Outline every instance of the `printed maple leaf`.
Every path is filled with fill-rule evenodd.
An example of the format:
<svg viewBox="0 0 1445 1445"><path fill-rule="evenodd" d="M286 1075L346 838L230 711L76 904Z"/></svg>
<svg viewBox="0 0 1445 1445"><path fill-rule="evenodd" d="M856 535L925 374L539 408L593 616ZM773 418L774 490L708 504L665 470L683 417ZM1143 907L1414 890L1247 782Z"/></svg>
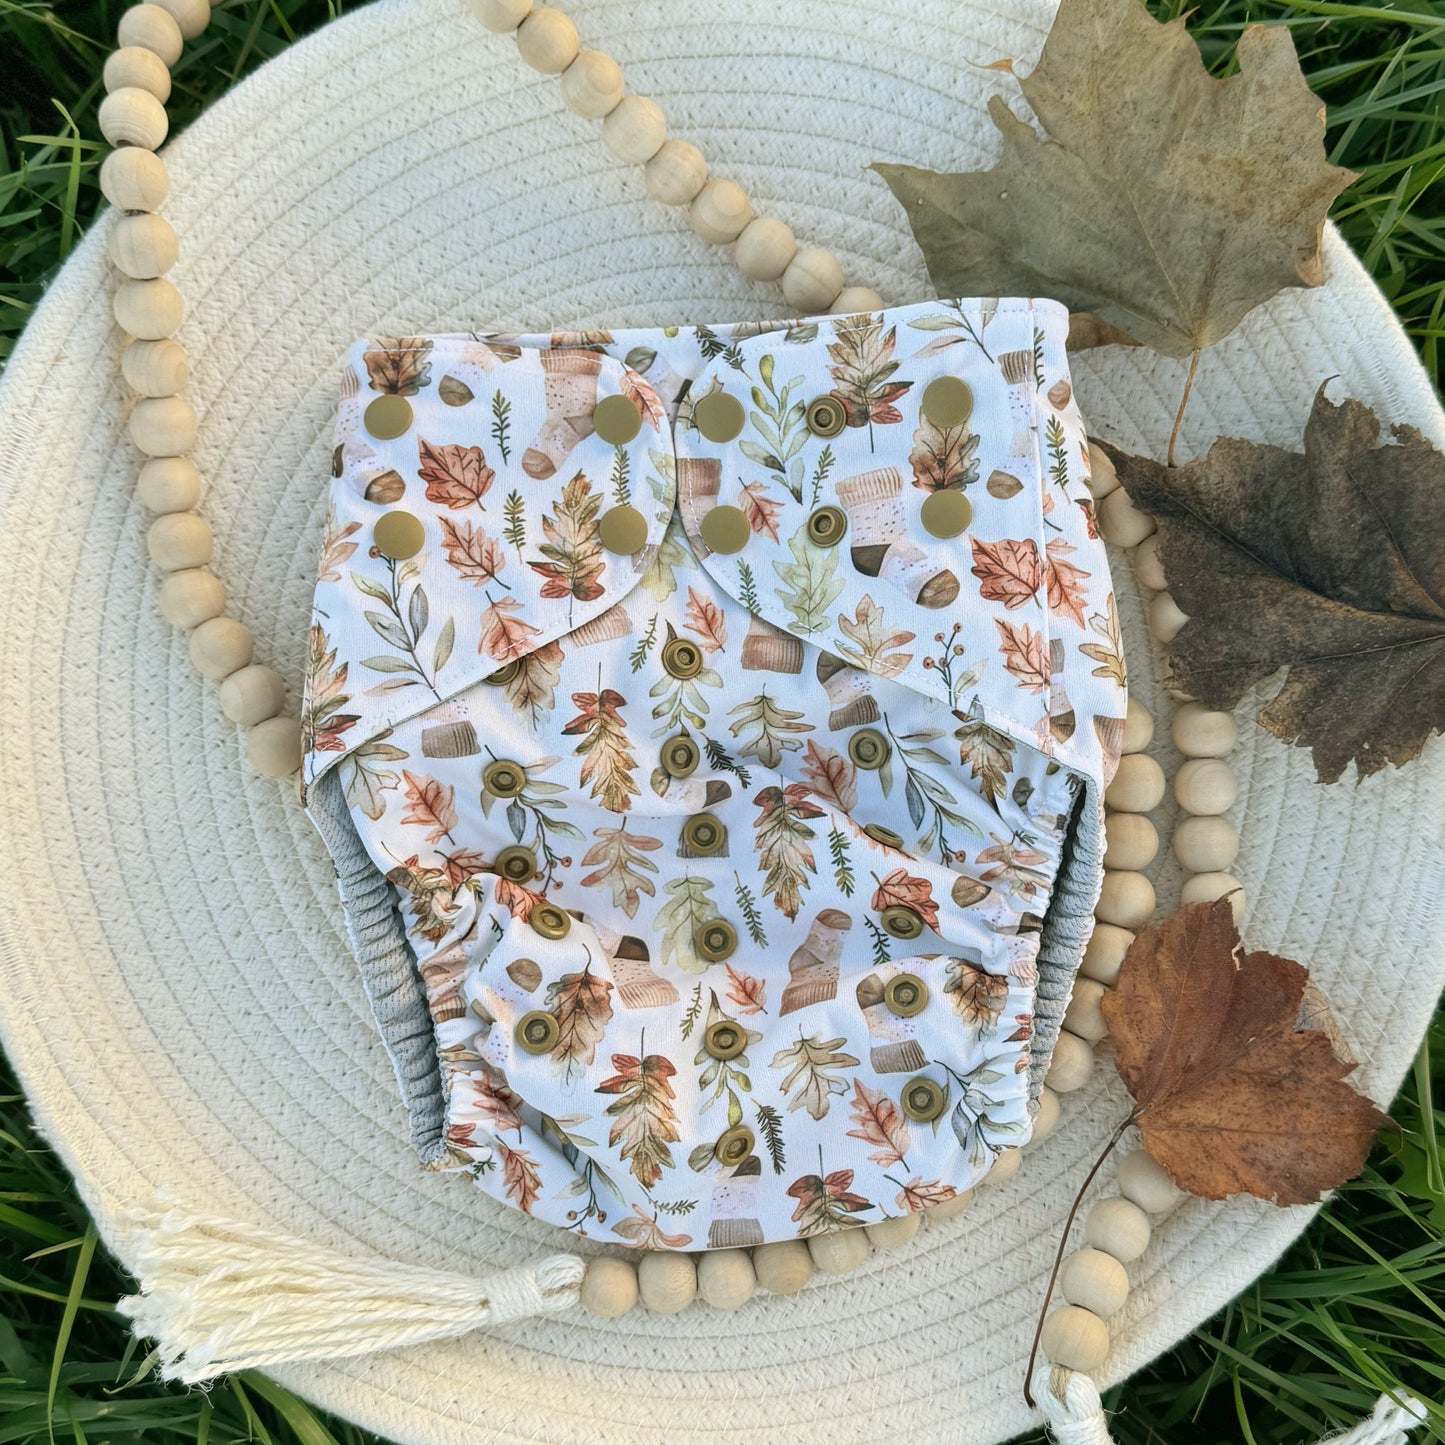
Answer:
<svg viewBox="0 0 1445 1445"><path fill-rule="evenodd" d="M1311 749L1319 781L1336 781L1353 760L1361 777L1415 759L1430 736L1445 727L1445 546L1439 501L1445 486L1445 458L1414 426L1395 425L1391 442L1382 445L1380 418L1357 399L1331 404L1320 385L1305 427L1303 453L1232 438L1218 439L1204 456L1172 469L1105 447L1131 499L1159 522L1159 551L1171 592L1189 619L1168 646L1172 681L1213 709L1231 709L1250 687L1287 668L1285 680L1256 717L1263 726L1283 740Z"/></svg>
<svg viewBox="0 0 1445 1445"><path fill-rule="evenodd" d="M994 618L1001 639L1000 650L1004 658L1005 669L1016 678L1020 687L1031 693L1042 693L1048 686L1050 669L1042 635L1024 623L1016 627L1002 618Z"/></svg>
<svg viewBox="0 0 1445 1445"><path fill-rule="evenodd" d="M857 1066L859 1060L839 1049L845 1041L842 1036L825 1040L812 1036L801 1036L798 1040L787 1048L778 1050L769 1064L770 1069L788 1069L781 1085L783 1092L789 1095L789 1111L804 1107L812 1118L818 1121L827 1115L832 1095L843 1095L848 1086L844 1078L834 1077L836 1072Z"/></svg>
<svg viewBox="0 0 1445 1445"><path fill-rule="evenodd" d="M952 1186L936 1180L926 1181L919 1176L912 1176L899 1191L895 1199L896 1207L906 1212L920 1212L955 1197L958 1191Z"/></svg>
<svg viewBox="0 0 1445 1445"><path fill-rule="evenodd" d="M843 405L849 427L860 427L872 423L889 424L901 421L902 417L894 403L913 385L912 381L891 381L900 364L895 357L896 326L883 329L881 314L862 313L838 318L834 321L835 339L826 346L831 362L829 369L835 383L832 393Z"/></svg>
<svg viewBox="0 0 1445 1445"><path fill-rule="evenodd" d="M565 974L547 985L546 1004L559 1023L559 1034L550 1057L567 1062L569 1075L574 1065L591 1065L597 1044L602 1038L613 1013L609 996L613 986L611 982L585 968L579 972Z"/></svg>
<svg viewBox="0 0 1445 1445"><path fill-rule="evenodd" d="M503 663L527 650L530 638L539 634L541 629L515 614L521 611L521 602L516 597L505 596L490 602L481 614L478 650Z"/></svg>
<svg viewBox="0 0 1445 1445"><path fill-rule="evenodd" d="M495 477L493 469L486 464L481 448L475 445L435 444L418 438L419 475L426 485L427 500L458 510L473 505L481 506L481 499L491 487Z"/></svg>
<svg viewBox="0 0 1445 1445"><path fill-rule="evenodd" d="M537 1163L520 1147L513 1147L498 1139L495 1144L501 1156L504 1190L510 1201L523 1212L530 1213L542 1185Z"/></svg>
<svg viewBox="0 0 1445 1445"><path fill-rule="evenodd" d="M931 929L938 929L937 903L932 897L930 881L926 878L910 875L905 867L898 867L878 880L869 906L877 913L890 906L905 906L916 912Z"/></svg>
<svg viewBox="0 0 1445 1445"><path fill-rule="evenodd" d="M913 654L899 650L917 636L912 631L890 630L885 620L883 609L874 602L870 594L864 593L857 603L853 619L840 612L837 618L839 629L853 644L840 643L838 653L856 667L890 677L898 676L912 659Z"/></svg>
<svg viewBox="0 0 1445 1445"><path fill-rule="evenodd" d="M974 563L970 572L980 580L979 594L984 600L1002 602L1006 609L1016 609L1035 599L1044 579L1044 570L1037 545L1033 539L1002 539L991 543L970 535Z"/></svg>
<svg viewBox="0 0 1445 1445"><path fill-rule="evenodd" d="M604 590L599 580L605 561L598 533L597 517L601 498L593 493L589 479L579 470L565 486L551 513L542 515L542 530L546 540L538 547L546 561L529 560L527 565L546 579L540 593L543 597L554 598L572 597L582 601L590 601L602 596Z"/></svg>
<svg viewBox="0 0 1445 1445"><path fill-rule="evenodd" d="M622 908L629 918L635 917L642 894L655 897L654 883L648 874L656 874L658 866L642 854L660 849L661 840L644 835L627 833L622 826L594 828L593 836L599 840L583 856L581 865L595 869L580 879L581 886L593 887L605 884L611 891L613 906Z"/></svg>
<svg viewBox="0 0 1445 1445"><path fill-rule="evenodd" d="M457 889L470 878L487 870L487 863L483 854L472 848L461 848L450 854L443 854L441 867L451 888Z"/></svg>
<svg viewBox="0 0 1445 1445"><path fill-rule="evenodd" d="M372 389L387 394L411 395L430 383L430 362L428 358L433 346L432 340L424 337L380 337L372 338L369 350L362 354Z"/></svg>
<svg viewBox="0 0 1445 1445"><path fill-rule="evenodd" d="M766 981L745 972L728 963L725 968L729 983L726 996L729 1002L736 1006L741 1014L748 1015L766 1011Z"/></svg>
<svg viewBox="0 0 1445 1445"><path fill-rule="evenodd" d="M783 787L771 785L762 789L752 800L761 808L754 821L755 843L759 866L764 872L763 892L772 895L776 907L790 919L796 918L802 899L802 891L808 886L807 875L817 871L809 843L816 835L807 821L822 816L823 810L809 799L807 786L794 782Z"/></svg>
<svg viewBox="0 0 1445 1445"><path fill-rule="evenodd" d="M949 957L946 963L946 979L944 987L961 1019L975 1028L981 1040L994 1026L1007 1002L1009 987L1007 978L991 974L963 958Z"/></svg>
<svg viewBox="0 0 1445 1445"><path fill-rule="evenodd" d="M960 761L969 764L972 779L978 783L980 791L994 809L998 810L1000 798L1006 794L1008 775L1013 763L1015 745L1013 739L983 721L964 721L953 735L960 745Z"/></svg>
<svg viewBox="0 0 1445 1445"><path fill-rule="evenodd" d="M1083 608L1085 594L1081 583L1092 574L1066 559L1077 549L1058 537L1049 539L1045 549L1045 575L1049 608L1055 614L1070 618L1076 626L1083 627L1085 622Z"/></svg>
<svg viewBox="0 0 1445 1445"><path fill-rule="evenodd" d="M778 541L777 518L782 509L782 504L767 494L765 484L761 480L743 484L739 496L739 507L743 511L752 532L766 536L773 542Z"/></svg>
<svg viewBox="0 0 1445 1445"><path fill-rule="evenodd" d="M847 1131L847 1136L857 1138L874 1147L868 1158L873 1162L885 1167L904 1162L911 1140L906 1118L895 1101L885 1093L871 1088L855 1077L853 1081L854 1095L850 1106L856 1127Z"/></svg>
<svg viewBox="0 0 1445 1445"><path fill-rule="evenodd" d="M599 800L606 811L621 813L630 808L632 797L640 792L633 775L635 760L629 748L626 726L619 713L627 698L612 689L604 689L599 693L573 693L572 702L581 712L562 728L563 735L582 737L574 752L584 758L578 780L590 786L590 796Z"/></svg>
<svg viewBox="0 0 1445 1445"><path fill-rule="evenodd" d="M803 761L803 774L813 795L850 815L857 805L856 770L854 764L843 754L832 748L809 739L806 745Z"/></svg>
<svg viewBox="0 0 1445 1445"><path fill-rule="evenodd" d="M874 1207L869 1200L851 1191L854 1172L851 1168L831 1172L825 1176L804 1175L788 1186L786 1193L798 1201L791 1217L800 1223L799 1235L804 1236L835 1232L850 1225L848 1216Z"/></svg>
<svg viewBox="0 0 1445 1445"><path fill-rule="evenodd" d="M655 1053L640 1059L632 1055L614 1054L611 1061L615 1073L597 1086L595 1092L618 1095L604 1112L614 1120L609 1132L609 1144L617 1148L637 1181L648 1189L656 1184L664 1167L673 1167L673 1159L668 1144L679 1139L673 1089L669 1081L677 1071L669 1059Z"/></svg>
<svg viewBox="0 0 1445 1445"><path fill-rule="evenodd" d="M506 560L504 548L481 528L464 521L459 524L444 515L439 521L447 560L460 576L476 585L482 585L494 579L501 570Z"/></svg>
<svg viewBox="0 0 1445 1445"><path fill-rule="evenodd" d="M914 446L908 455L913 474L913 485L930 492L948 489L963 489L977 480L979 475L978 449L980 441L978 434L970 432L966 423L940 428L924 414L913 436Z"/></svg>
<svg viewBox="0 0 1445 1445"><path fill-rule="evenodd" d="M449 835L458 822L455 806L453 787L431 777L415 775L409 769L402 769L408 810L401 815L401 823L418 825L427 828L426 841L432 844Z"/></svg>
<svg viewBox="0 0 1445 1445"><path fill-rule="evenodd" d="M1227 899L1184 905L1135 939L1103 1004L1119 1073L1134 1102L1128 1121L1138 1127L1144 1146L1185 1190L1215 1200L1243 1191L1282 1205L1309 1203L1359 1172L1378 1132L1393 1122L1345 1080L1355 1066L1337 1057L1324 1030L1298 1027L1309 973L1294 960L1265 952L1245 952Z"/></svg>
<svg viewBox="0 0 1445 1445"><path fill-rule="evenodd" d="M715 652L722 649L726 641L726 620L721 608L712 600L697 593L695 589L689 587L684 626L699 637L706 652Z"/></svg>

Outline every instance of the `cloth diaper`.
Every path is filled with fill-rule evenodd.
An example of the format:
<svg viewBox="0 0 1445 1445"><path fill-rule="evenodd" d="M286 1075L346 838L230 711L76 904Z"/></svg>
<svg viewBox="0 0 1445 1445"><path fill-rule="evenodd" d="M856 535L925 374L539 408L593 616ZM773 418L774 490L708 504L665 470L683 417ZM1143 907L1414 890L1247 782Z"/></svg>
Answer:
<svg viewBox="0 0 1445 1445"><path fill-rule="evenodd" d="M495 1199L595 1240L690 1250L759 1244L923 1209L973 1185L1001 1153L1025 1143L1102 878L1102 790L1117 763L1127 699L1115 604L1087 485L1088 451L1065 357L1066 308L1049 299L931 300L866 314L658 328L366 338L347 354L305 675L303 799L334 860L348 930L425 1166L463 1171Z"/></svg>

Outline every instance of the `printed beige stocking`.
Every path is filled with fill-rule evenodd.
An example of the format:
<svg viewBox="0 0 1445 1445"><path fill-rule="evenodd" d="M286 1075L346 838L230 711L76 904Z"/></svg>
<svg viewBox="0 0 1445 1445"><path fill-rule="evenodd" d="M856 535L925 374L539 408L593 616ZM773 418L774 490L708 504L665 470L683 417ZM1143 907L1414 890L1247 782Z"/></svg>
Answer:
<svg viewBox="0 0 1445 1445"><path fill-rule="evenodd" d="M872 675L849 665L835 655L821 650L816 665L816 674L829 700L830 708L828 723L830 730L840 730L870 724L879 720L881 715L872 693Z"/></svg>
<svg viewBox="0 0 1445 1445"><path fill-rule="evenodd" d="M764 1244L764 1238L760 1223L756 1216L755 1194L761 1174L760 1158L755 1154L751 1154L733 1169L723 1168L713 1184L713 1217L709 1227L709 1248L746 1248Z"/></svg>
<svg viewBox="0 0 1445 1445"><path fill-rule="evenodd" d="M659 976L650 968L650 953L644 940L635 936L618 934L610 930L597 929L598 941L606 954L619 1000L626 1009L640 1009L664 1006L677 1002L679 996L675 987L670 981Z"/></svg>
<svg viewBox="0 0 1445 1445"><path fill-rule="evenodd" d="M1028 475L1037 465L1033 426L1036 385L1033 353L1026 350L1017 350L999 354L998 361L1001 373L1009 384L1009 409L1013 428L1010 446L1010 458L1026 471L1021 474Z"/></svg>
<svg viewBox="0 0 1445 1445"><path fill-rule="evenodd" d="M781 1015L835 997L837 993L843 936L852 927L849 915L835 908L824 908L816 916L804 941L794 951L789 961L790 980L783 992L779 1011Z"/></svg>
<svg viewBox="0 0 1445 1445"><path fill-rule="evenodd" d="M597 399L597 380L601 365L600 353L584 350L545 350L539 353L544 376L545 418L536 438L523 454L522 467L528 475L538 480L550 477L559 469L575 444L594 430L593 417Z"/></svg>
<svg viewBox="0 0 1445 1445"><path fill-rule="evenodd" d="M849 517L851 558L856 569L866 575L880 577L926 608L942 608L957 599L960 588L954 572L941 567L905 535L905 519L902 501L902 475L896 467L874 469L839 481L835 490Z"/></svg>
<svg viewBox="0 0 1445 1445"><path fill-rule="evenodd" d="M891 966L886 973L871 972L860 981L856 990L856 998L870 1036L870 1065L878 1073L916 1072L926 1066L927 1058L916 1039L915 1019L899 1017L889 1009L883 997L886 979L906 970L899 966Z"/></svg>

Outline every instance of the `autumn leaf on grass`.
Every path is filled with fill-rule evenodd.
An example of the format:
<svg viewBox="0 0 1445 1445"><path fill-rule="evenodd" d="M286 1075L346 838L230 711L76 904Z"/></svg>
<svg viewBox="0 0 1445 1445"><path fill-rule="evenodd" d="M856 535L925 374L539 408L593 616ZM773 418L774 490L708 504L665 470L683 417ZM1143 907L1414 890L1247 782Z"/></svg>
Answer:
<svg viewBox="0 0 1445 1445"><path fill-rule="evenodd" d="M418 825L427 828L426 842L434 843L447 836L458 821L454 803L454 789L434 778L417 775L403 768L407 809L401 816L401 823Z"/></svg>
<svg viewBox="0 0 1445 1445"><path fill-rule="evenodd" d="M878 881L870 902L870 908L877 913L891 906L905 906L919 914L929 928L938 929L937 904L932 896L930 883L926 878L910 875L905 868L901 867L891 871Z"/></svg>
<svg viewBox="0 0 1445 1445"><path fill-rule="evenodd" d="M1129 1121L1138 1127L1145 1147L1184 1190L1215 1200L1244 1191L1282 1205L1309 1203L1359 1172L1377 1133L1392 1121L1345 1080L1355 1065L1338 1059L1324 1030L1298 1027L1309 976L1303 965L1271 953L1244 952L1228 900L1184 905L1133 942L1102 1008L1115 1044L1116 1066L1135 1103Z"/></svg>
<svg viewBox="0 0 1445 1445"><path fill-rule="evenodd" d="M456 570L460 577L478 586L493 580L502 569L506 559L503 548L481 528L464 521L459 524L444 516L439 520L447 562Z"/></svg>
<svg viewBox="0 0 1445 1445"><path fill-rule="evenodd" d="M849 1137L858 1138L874 1148L867 1158L884 1167L903 1162L911 1141L907 1121L896 1102L884 1092L870 1088L857 1078L853 1078L854 1095L850 1105L855 1128L846 1131Z"/></svg>
<svg viewBox="0 0 1445 1445"><path fill-rule="evenodd" d="M455 444L435 444L418 438L419 475L426 485L427 500L458 510L474 504L481 507L481 499L491 487L496 473L486 463L480 447Z"/></svg>
<svg viewBox="0 0 1445 1445"><path fill-rule="evenodd" d="M605 565L598 533L597 517L601 498L592 492L590 481L580 470L566 483L560 498L542 519L542 530L546 540L538 547L546 561L528 560L527 565L546 579L540 593L543 597L562 598L570 596L582 601L590 601L602 596L604 590L599 580Z"/></svg>
<svg viewBox="0 0 1445 1445"><path fill-rule="evenodd" d="M787 1048L776 1052L768 1067L788 1070L782 1082L782 1091L789 1095L789 1110L805 1107L813 1119L820 1120L827 1115L832 1095L843 1095L848 1087L845 1079L833 1076L839 1071L857 1066L859 1061L848 1053L839 1051L845 1040L841 1037L824 1040L814 1036L804 1036Z"/></svg>
<svg viewBox="0 0 1445 1445"><path fill-rule="evenodd" d="M806 745L803 762L803 774L814 796L837 807L842 812L851 814L857 805L856 772L854 764L837 750L809 739Z"/></svg>
<svg viewBox="0 0 1445 1445"><path fill-rule="evenodd" d="M596 828L593 834L599 841L587 850L581 861L583 866L595 869L580 879L582 887L593 887L605 884L610 888L614 907L621 907L629 918L635 917L642 893L652 898L655 894L654 882L648 875L657 873L657 865L642 854L661 848L660 840L646 835L630 834L620 826L616 828Z"/></svg>
<svg viewBox="0 0 1445 1445"><path fill-rule="evenodd" d="M776 907L790 919L795 918L801 905L803 891L808 885L807 875L817 871L809 843L817 835L807 822L823 815L823 810L809 799L807 786L793 782L783 787L767 786L752 799L761 809L754 821L756 850L760 867L764 872L763 892L772 895Z"/></svg>
<svg viewBox="0 0 1445 1445"><path fill-rule="evenodd" d="M1354 398L1334 406L1320 385L1305 427L1303 453L1233 438L1218 439L1204 456L1172 469L1103 444L1131 499L1158 520L1160 557L1172 594L1189 619L1168 646L1173 680L1212 709L1228 710L1251 688L1284 667L1287 676L1257 720L1278 737L1311 750L1320 782L1334 782L1354 761L1361 777L1416 758L1428 737L1445 727L1445 528L1441 525L1445 459L1413 426L1396 425L1391 443L1380 445L1381 421Z"/></svg>
<svg viewBox="0 0 1445 1445"><path fill-rule="evenodd" d="M805 1236L835 1232L850 1225L848 1216L874 1207L869 1200L851 1191L854 1172L851 1168L832 1172L825 1176L804 1175L788 1186L786 1193L798 1201L790 1218L800 1223L799 1236Z"/></svg>
<svg viewBox="0 0 1445 1445"><path fill-rule="evenodd" d="M1042 693L1049 684L1050 669L1042 634L1023 623L1016 627L1000 618L994 618L1001 640L1000 651L1004 658L1005 669L1016 678L1018 686L1031 693Z"/></svg>
<svg viewBox="0 0 1445 1445"><path fill-rule="evenodd" d="M585 968L579 972L565 974L547 985L546 1004L559 1023L559 1036L551 1051L552 1059L566 1061L569 1078L574 1064L591 1065L596 1045L601 1040L613 1013L609 997L613 984Z"/></svg>
<svg viewBox="0 0 1445 1445"><path fill-rule="evenodd" d="M1167 355L1183 357L1229 333L1246 313L1284 287L1321 284L1320 235L1330 203L1356 174L1326 162L1323 104L1303 80L1288 27L1251 25L1243 31L1236 49L1238 73L1222 80L1209 76L1181 16L1161 25L1137 0L1061 0L1038 62L1018 87L1047 136L1016 116L1002 95L989 98L989 113L1002 138L1001 156L992 170L941 175L906 165L874 164L906 211L938 296L1047 295L1099 317Z"/></svg>
<svg viewBox="0 0 1445 1445"><path fill-rule="evenodd" d="M662 1168L674 1166L668 1144L679 1139L674 1101L675 1095L669 1080L676 1074L675 1066L665 1057L654 1054L641 1059L623 1054L612 1055L614 1074L597 1086L596 1092L618 1095L605 1111L614 1121L609 1132L609 1142L629 1164L630 1172L648 1190L660 1179Z"/></svg>
<svg viewBox="0 0 1445 1445"><path fill-rule="evenodd" d="M572 702L581 712L562 728L564 735L582 737L574 751L584 758L578 780L590 786L590 796L599 799L604 809L618 814L630 808L632 797L640 792L633 775L635 760L629 748L626 726L619 711L627 700L613 689L604 689L599 693L573 693Z"/></svg>
<svg viewBox="0 0 1445 1445"><path fill-rule="evenodd" d="M726 641L726 621L723 612L714 601L698 593L690 586L684 626L699 637L705 652L715 652L721 649Z"/></svg>
<svg viewBox="0 0 1445 1445"><path fill-rule="evenodd" d="M991 543L970 535L974 562L971 573L980 580L979 595L985 600L1002 602L1006 609L1015 609L1035 599L1044 577L1044 571L1037 545L1033 539L1002 539Z"/></svg>

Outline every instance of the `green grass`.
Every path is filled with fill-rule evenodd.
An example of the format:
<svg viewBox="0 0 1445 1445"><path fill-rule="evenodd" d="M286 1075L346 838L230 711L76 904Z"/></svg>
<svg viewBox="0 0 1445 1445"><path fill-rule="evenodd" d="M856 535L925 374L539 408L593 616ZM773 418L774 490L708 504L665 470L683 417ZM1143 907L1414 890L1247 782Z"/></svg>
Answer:
<svg viewBox="0 0 1445 1445"><path fill-rule="evenodd" d="M1433 1101L1445 1091L1445 1022L1439 1019L1394 1110L1403 1134L1378 1148L1363 1177L1339 1192L1275 1269L1168 1355L1108 1396L1123 1445L1294 1445L1365 1415L1379 1392L1403 1385L1429 1400L1445 1398L1445 1116ZM101 1250L63 1170L32 1134L12 1079L0 1068L0 1442L255 1441L302 1445L368 1441L366 1433L321 1417L264 1378L245 1374L204 1393L158 1386L112 1305L131 1285ZM1253 19L1289 23L1308 76L1327 103L1330 158L1362 173L1335 205L1333 216L1393 303L1437 384L1445 306L1445 0L1415 0L1414 4L1203 3L1190 23L1213 70L1227 72L1240 27ZM7 78L0 102L0 357L5 356L34 304L99 207L96 115L100 71L122 4L88 0L54 6L30 0L0 0L0 48ZM240 0L224 7L177 67L171 113L177 129L242 75L341 8L318 0ZM1445 1441L1445 1409L1434 1405L1430 1427L1413 1438ZM1150 7L1163 18L1186 7L1157 0Z"/></svg>

